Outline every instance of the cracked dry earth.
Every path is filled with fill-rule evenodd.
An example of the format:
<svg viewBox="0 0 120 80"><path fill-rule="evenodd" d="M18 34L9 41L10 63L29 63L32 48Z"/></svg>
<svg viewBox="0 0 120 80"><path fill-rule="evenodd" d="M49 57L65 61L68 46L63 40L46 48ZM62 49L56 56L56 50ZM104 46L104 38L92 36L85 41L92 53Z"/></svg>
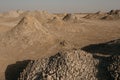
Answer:
<svg viewBox="0 0 120 80"><path fill-rule="evenodd" d="M111 62L109 66L108 67L108 71L109 71L111 75L111 79L114 80L120 80L120 56L114 56L110 58L110 62Z"/></svg>
<svg viewBox="0 0 120 80"><path fill-rule="evenodd" d="M97 72L97 70L95 66L97 65L97 60L93 59L93 56L90 54L80 50L70 50L72 51L68 51L60 52L55 55L48 58L44 58L39 60L33 61L30 62L27 67L21 74L19 79L17 80L97 80L96 76Z"/></svg>
<svg viewBox="0 0 120 80"><path fill-rule="evenodd" d="M20 75L21 76L17 79L20 80L120 80L120 56L112 56L108 58L106 59L108 60L103 61L102 66L101 65L99 66L97 65L101 62L93 57L91 54L80 50L72 50L70 51L60 52L55 55L48 58L45 58L33 61L30 62ZM104 70L100 72L102 73L99 73L99 70ZM108 61L110 62L107 62Z"/></svg>
<svg viewBox="0 0 120 80"><path fill-rule="evenodd" d="M100 60L96 59L92 56L93 55L84 51L78 50L68 50L70 51L66 51L60 52L55 55L50 57L37 60L33 61L30 62L20 75L21 76L17 79L20 80L120 80L120 56L112 56L105 59ZM101 62L102 60L102 64L100 65L99 65Z"/></svg>

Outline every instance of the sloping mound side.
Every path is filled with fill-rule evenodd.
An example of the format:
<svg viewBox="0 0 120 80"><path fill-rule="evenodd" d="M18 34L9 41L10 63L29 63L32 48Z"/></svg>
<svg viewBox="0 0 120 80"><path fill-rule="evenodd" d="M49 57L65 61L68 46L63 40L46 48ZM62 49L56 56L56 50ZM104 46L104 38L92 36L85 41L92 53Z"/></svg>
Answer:
<svg viewBox="0 0 120 80"><path fill-rule="evenodd" d="M102 18L102 19L109 20L116 20L120 19L120 10L112 10L108 12L107 15Z"/></svg>
<svg viewBox="0 0 120 80"><path fill-rule="evenodd" d="M44 23L45 23L50 19L54 17L54 15L49 13L45 11L27 11L23 13L22 16L30 15L35 17L39 22Z"/></svg>
<svg viewBox="0 0 120 80"><path fill-rule="evenodd" d="M64 21L68 21L75 20L78 18L73 14L66 14L63 18Z"/></svg>
<svg viewBox="0 0 120 80"><path fill-rule="evenodd" d="M110 15L115 15L118 14L116 15L120 14L120 10L111 10L111 11L107 13Z"/></svg>
<svg viewBox="0 0 120 80"><path fill-rule="evenodd" d="M108 71L110 72L112 79L110 80L120 80L120 56L112 56L110 59L110 65L108 67Z"/></svg>
<svg viewBox="0 0 120 80"><path fill-rule="evenodd" d="M84 17L84 18L89 19L95 19L108 20L116 20L120 19L120 10L112 10L106 13L98 12L93 14L89 14Z"/></svg>
<svg viewBox="0 0 120 80"><path fill-rule="evenodd" d="M45 27L41 25L39 21L38 21L32 16L28 16L30 15L26 16L12 29L5 34L0 37L1 43L0 45L4 44L6 46L12 45L10 46L20 45L18 46L22 45L22 47L26 47L32 45L33 45L33 44L38 42L38 43L42 44L51 40L54 40L54 37L49 33Z"/></svg>
<svg viewBox="0 0 120 80"><path fill-rule="evenodd" d="M108 13L109 14L105 16L100 19L109 20L116 20L120 19L120 12L116 12L118 11L112 12L111 11Z"/></svg>
<svg viewBox="0 0 120 80"><path fill-rule="evenodd" d="M103 17L100 19L107 20L114 20L115 18L115 17L111 15L108 15Z"/></svg>
<svg viewBox="0 0 120 80"><path fill-rule="evenodd" d="M12 33L17 32L17 34L21 35L25 35L32 34L32 33L41 31L41 33L47 33L44 31L46 31L44 27L40 24L41 23L37 21L33 16L28 15L24 17L23 18L18 24L18 25L13 28L10 32Z"/></svg>
<svg viewBox="0 0 120 80"><path fill-rule="evenodd" d="M99 12L93 14L89 14L84 17L84 18L89 19L100 19L105 16L107 15L107 14Z"/></svg>
<svg viewBox="0 0 120 80"><path fill-rule="evenodd" d="M99 12L96 12L96 14L103 14L105 13L101 11L97 11Z"/></svg>
<svg viewBox="0 0 120 80"><path fill-rule="evenodd" d="M54 17L48 21L49 24L58 25L62 25L63 23L63 22L60 18L56 16L57 17Z"/></svg>
<svg viewBox="0 0 120 80"><path fill-rule="evenodd" d="M97 71L95 65L94 60L92 56L92 55L82 51L76 50L71 50L73 51L69 51L57 53L57 54L48 58L45 58L38 60L30 62L26 69L22 72L19 79L17 80L97 80L96 75Z"/></svg>

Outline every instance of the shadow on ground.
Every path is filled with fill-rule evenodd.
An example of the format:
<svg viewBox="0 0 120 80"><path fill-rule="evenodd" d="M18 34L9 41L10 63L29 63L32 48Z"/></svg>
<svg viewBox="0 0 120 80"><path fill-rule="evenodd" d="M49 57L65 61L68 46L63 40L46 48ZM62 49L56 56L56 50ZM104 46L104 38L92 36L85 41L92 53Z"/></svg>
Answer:
<svg viewBox="0 0 120 80"><path fill-rule="evenodd" d="M97 76L98 78L98 80L115 80L111 77L110 73L107 68L110 64L111 62L111 57L115 55L120 55L120 39L116 39L118 40L113 40L108 42L97 44L93 44L86 46L82 48L81 49L92 54L94 58L99 60L99 62L97 66L96 66L98 70ZM105 56L108 55L110 56Z"/></svg>
<svg viewBox="0 0 120 80"><path fill-rule="evenodd" d="M25 60L23 61L18 61L14 64L8 65L6 71L5 72L5 76L6 80L17 80L20 74L21 71L22 73L23 69L25 69L28 64L31 60Z"/></svg>
<svg viewBox="0 0 120 80"><path fill-rule="evenodd" d="M104 43L96 44L92 44L84 47L82 48L81 49L88 52L95 54L95 53L99 53L104 55L108 54L106 55L119 55L120 53L120 39L116 39L118 40L114 40Z"/></svg>

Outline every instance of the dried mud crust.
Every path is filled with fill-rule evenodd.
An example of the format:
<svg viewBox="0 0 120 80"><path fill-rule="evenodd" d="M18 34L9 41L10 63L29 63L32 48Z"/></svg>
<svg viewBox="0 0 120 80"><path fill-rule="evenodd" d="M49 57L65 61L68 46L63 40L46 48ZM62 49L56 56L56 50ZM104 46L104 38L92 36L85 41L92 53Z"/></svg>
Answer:
<svg viewBox="0 0 120 80"><path fill-rule="evenodd" d="M108 67L108 71L110 72L112 79L113 80L120 80L120 56L112 56L110 59L110 65Z"/></svg>
<svg viewBox="0 0 120 80"><path fill-rule="evenodd" d="M55 55L48 58L45 58L38 60L30 62L26 69L22 72L19 79L17 80L97 80L96 76L97 70L95 66L96 66L96 64L91 54L87 53L83 51L78 50L74 50L72 51L60 52Z"/></svg>
<svg viewBox="0 0 120 80"><path fill-rule="evenodd" d="M120 10L112 10L106 13L102 12L104 13L100 12L98 12L93 14L89 14L84 17L84 18L89 19L94 19L107 20L116 20L120 19Z"/></svg>

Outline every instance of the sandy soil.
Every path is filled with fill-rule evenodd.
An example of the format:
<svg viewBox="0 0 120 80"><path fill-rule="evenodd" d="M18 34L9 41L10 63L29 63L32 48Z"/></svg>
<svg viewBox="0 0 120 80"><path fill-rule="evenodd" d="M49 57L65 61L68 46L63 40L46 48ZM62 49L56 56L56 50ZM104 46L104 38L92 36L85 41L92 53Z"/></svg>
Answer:
<svg viewBox="0 0 120 80"><path fill-rule="evenodd" d="M49 56L52 55L61 50L71 48L71 46L75 48L81 48L85 46L90 44L94 44L101 43L120 38L120 20L110 20L90 19L82 18L88 14L75 14L73 15L77 17L77 19L73 17L70 18L66 21L62 20L62 18L66 15L64 14L52 14L40 12L25 12L16 16L12 17L12 14L6 14L11 16L10 17L5 15L5 16L0 17L0 46L1 44L0 49L0 80L5 80L6 77L11 68L8 67L14 66L13 67L15 71L14 64L19 61L30 60L41 58L45 56ZM29 17L30 20L23 21L23 23L21 23L22 18L27 15L30 15L36 19L34 20L33 18ZM18 26L19 24L18 32L17 30L14 31L15 33L12 33L13 29ZM65 47L60 43L65 42L68 44ZM36 28L34 31L35 26L39 27L38 31ZM11 70L11 74L15 74L15 72ZM20 28L21 29L19 34L17 34L17 31L18 33ZM28 33L25 32L27 31L23 29L27 29ZM29 44L30 41L33 44Z"/></svg>

